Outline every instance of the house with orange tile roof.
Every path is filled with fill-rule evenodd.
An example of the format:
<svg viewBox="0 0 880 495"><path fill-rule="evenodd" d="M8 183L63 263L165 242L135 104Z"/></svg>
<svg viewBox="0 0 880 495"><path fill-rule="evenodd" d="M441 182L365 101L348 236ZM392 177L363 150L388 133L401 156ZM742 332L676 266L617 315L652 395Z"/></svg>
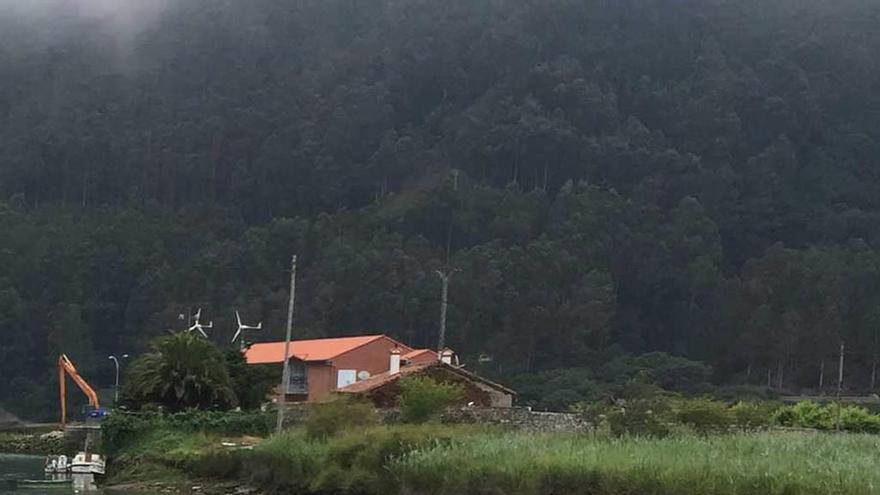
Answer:
<svg viewBox="0 0 880 495"><path fill-rule="evenodd" d="M463 392L461 403L481 407L511 407L516 397L516 392L502 385L470 372L457 364L453 364L454 356L450 350L444 350L440 359L435 358L398 367L392 366L390 370L359 381L337 390L337 394L362 397L371 400L377 407L393 407L399 404L400 380L408 377L423 376L442 382L459 384Z"/></svg>
<svg viewBox="0 0 880 495"><path fill-rule="evenodd" d="M325 398L334 391L389 371L393 366L397 368L438 361L437 352L427 349L414 349L384 334L290 341L290 379L286 385L285 398L289 401L313 401ZM284 360L284 342L254 343L245 350L245 357L248 364L280 367Z"/></svg>

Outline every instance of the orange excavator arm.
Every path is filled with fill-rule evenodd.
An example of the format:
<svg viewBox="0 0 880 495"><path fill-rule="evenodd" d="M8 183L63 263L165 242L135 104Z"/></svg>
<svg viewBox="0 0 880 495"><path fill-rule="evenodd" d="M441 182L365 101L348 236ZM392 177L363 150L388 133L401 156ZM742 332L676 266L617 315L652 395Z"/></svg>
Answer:
<svg viewBox="0 0 880 495"><path fill-rule="evenodd" d="M61 419L62 426L66 424L66 384L65 375L71 376L71 378L83 392L87 396L90 405L96 409L100 407L97 394L93 388L87 383L77 371L74 365L66 355L62 354L58 360L58 366L60 393Z"/></svg>

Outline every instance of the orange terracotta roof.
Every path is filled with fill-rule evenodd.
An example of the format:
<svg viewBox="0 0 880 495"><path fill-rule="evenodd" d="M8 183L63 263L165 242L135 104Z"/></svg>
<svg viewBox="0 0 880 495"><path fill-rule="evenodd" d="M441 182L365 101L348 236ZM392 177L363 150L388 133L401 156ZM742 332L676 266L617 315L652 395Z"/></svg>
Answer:
<svg viewBox="0 0 880 495"><path fill-rule="evenodd" d="M361 336L290 341L290 355L298 360L307 361L325 361L382 338L388 338L383 335ZM245 352L247 364L258 364L283 363L285 342L266 342L252 344Z"/></svg>
<svg viewBox="0 0 880 495"><path fill-rule="evenodd" d="M424 370L435 367L443 367L474 382L479 382L495 389L514 396L518 395L515 391L504 386L458 367L447 364L438 360L429 362L414 364L402 367L399 372L395 373L386 372L374 375L364 380L358 381L352 384L337 390L336 392L357 394L369 392L375 389L410 375L416 374Z"/></svg>
<svg viewBox="0 0 880 495"><path fill-rule="evenodd" d="M435 358L438 358L436 354L437 353L430 349L418 349L402 355L402 359L407 360L411 360L421 356L428 353L433 354Z"/></svg>
<svg viewBox="0 0 880 495"><path fill-rule="evenodd" d="M440 361L435 362L416 364L401 367L399 372L395 373L385 372L374 375L364 380L358 381L352 384L337 390L337 392L348 393L360 393L367 392L381 386L438 364Z"/></svg>

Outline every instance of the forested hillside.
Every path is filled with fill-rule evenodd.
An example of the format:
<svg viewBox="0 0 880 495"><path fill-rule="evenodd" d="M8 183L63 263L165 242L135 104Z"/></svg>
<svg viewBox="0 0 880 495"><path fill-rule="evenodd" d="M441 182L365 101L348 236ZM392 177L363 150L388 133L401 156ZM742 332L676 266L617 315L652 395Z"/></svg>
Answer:
<svg viewBox="0 0 880 495"><path fill-rule="evenodd" d="M846 386L857 392L871 388L880 312L880 4L866 0L171 0L152 15L100 16L72 0L26 11L0 3L0 400L16 414L54 415L54 361L61 350L72 356L86 376L103 385L112 384L111 353L138 353L149 338L184 325L179 316L198 307L216 323L212 338L226 343L234 330L233 306L265 326L260 340L283 335L290 254L300 254L295 335L310 336L384 332L417 346L436 345L441 283L434 269L459 270L451 276L448 342L474 370L539 389L544 379L565 403L590 394L590 383L617 380L657 360L699 382L769 384L790 390L817 386L824 361L827 386L833 386L839 341L848 344ZM705 363L705 367L657 354L655 350Z"/></svg>

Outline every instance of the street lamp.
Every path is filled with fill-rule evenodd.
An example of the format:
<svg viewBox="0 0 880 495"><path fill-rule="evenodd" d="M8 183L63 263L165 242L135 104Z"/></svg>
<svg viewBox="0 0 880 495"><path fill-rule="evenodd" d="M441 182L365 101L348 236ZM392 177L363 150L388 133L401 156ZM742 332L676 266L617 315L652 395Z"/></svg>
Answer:
<svg viewBox="0 0 880 495"><path fill-rule="evenodd" d="M111 355L107 358L113 361L115 365L115 381L114 396L115 394L114 403L114 407L118 403L119 395L119 379L120 365L119 360L115 355ZM124 354L120 356L123 359L130 357L128 354Z"/></svg>

